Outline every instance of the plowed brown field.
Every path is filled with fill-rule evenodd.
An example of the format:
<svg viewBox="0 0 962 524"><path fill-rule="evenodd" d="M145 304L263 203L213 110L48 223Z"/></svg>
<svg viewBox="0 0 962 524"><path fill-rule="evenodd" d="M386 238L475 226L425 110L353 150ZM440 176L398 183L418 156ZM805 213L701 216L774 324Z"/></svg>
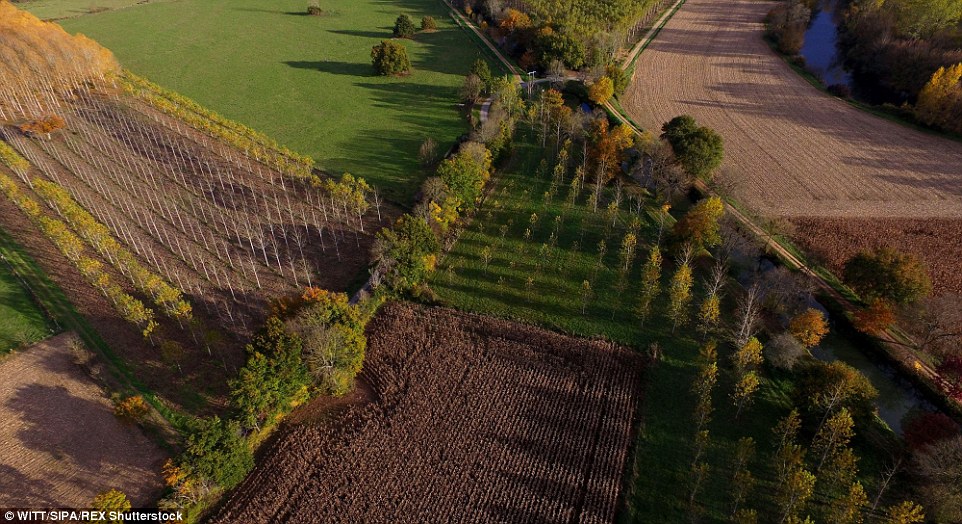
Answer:
<svg viewBox="0 0 962 524"><path fill-rule="evenodd" d="M962 258L962 225L959 220L913 219L822 219L803 218L793 220L794 238L800 246L837 274L841 274L845 262L860 251L876 249L880 247L891 247L917 254L928 269L933 281L935 294L962 294L962 273L959 262Z"/></svg>
<svg viewBox="0 0 962 524"><path fill-rule="evenodd" d="M369 327L369 348L363 378L370 385L372 402L351 404L325 422L298 424L284 430L243 484L226 499L224 506L212 522L219 524L304 523L419 523L428 522L597 523L614 521L641 385L639 356L609 342L578 339L511 322L447 310L394 303L386 305Z"/></svg>
<svg viewBox="0 0 962 524"><path fill-rule="evenodd" d="M148 506L154 502L161 488L159 470L164 453L135 426L121 422L113 413L111 404L101 389L75 362L67 343L71 334L51 338L0 361L0 501L0 507L40 508L81 508L89 506L94 496L108 489L119 489L126 493L135 507Z"/></svg>
<svg viewBox="0 0 962 524"><path fill-rule="evenodd" d="M739 199L765 215L789 217L873 217L962 218L962 144L918 131L863 112L812 87L771 50L762 38L764 17L774 4L752 0L688 0L637 61L635 78L625 98L625 106L639 124L653 131L672 117L686 112L722 134L726 143L725 171L737 182Z"/></svg>

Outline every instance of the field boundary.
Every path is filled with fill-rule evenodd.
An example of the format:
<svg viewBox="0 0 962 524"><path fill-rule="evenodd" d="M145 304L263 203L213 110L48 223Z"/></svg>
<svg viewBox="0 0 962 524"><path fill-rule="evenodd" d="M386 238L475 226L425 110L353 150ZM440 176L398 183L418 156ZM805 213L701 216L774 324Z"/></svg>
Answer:
<svg viewBox="0 0 962 524"><path fill-rule="evenodd" d="M512 76L516 83L520 83L523 81L520 69L512 62L506 58L500 51L474 23L473 21L468 18L451 4L449 0L441 0L451 11L452 16L459 26L466 25L469 30L482 41L489 50L493 52L506 70Z"/></svg>
<svg viewBox="0 0 962 524"><path fill-rule="evenodd" d="M632 70L639 56L647 49L650 44L674 15L679 10L686 0L677 0L672 6L668 7L642 38L631 50L621 65L622 70L627 71Z"/></svg>
<svg viewBox="0 0 962 524"><path fill-rule="evenodd" d="M26 284L28 290L59 325L63 331L74 331L89 348L97 352L103 359L114 378L123 386L142 395L174 430L182 429L187 421L184 415L176 412L160 400L155 393L138 380L122 360L76 309L56 283L49 278L30 255L23 250L5 230L0 229L0 255Z"/></svg>

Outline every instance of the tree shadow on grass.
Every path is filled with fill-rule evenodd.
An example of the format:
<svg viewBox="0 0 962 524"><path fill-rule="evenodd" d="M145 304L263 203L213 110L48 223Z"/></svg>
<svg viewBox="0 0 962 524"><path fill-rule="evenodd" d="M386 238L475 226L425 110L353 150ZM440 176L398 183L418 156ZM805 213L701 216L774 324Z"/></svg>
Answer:
<svg viewBox="0 0 962 524"><path fill-rule="evenodd" d="M284 61L283 63L291 67L299 69L313 70L326 73L366 78L370 78L375 76L373 68L370 64L364 64L347 62L325 61L320 60L318 61Z"/></svg>
<svg viewBox="0 0 962 524"><path fill-rule="evenodd" d="M381 39L388 40L393 38L393 27L380 27L381 31L371 31L349 30L329 30L330 33L357 37Z"/></svg>
<svg viewBox="0 0 962 524"><path fill-rule="evenodd" d="M306 10L302 11L285 11L269 9L257 8L253 8L239 7L234 9L238 11L261 13L275 14L279 14L291 16L307 16L309 15Z"/></svg>

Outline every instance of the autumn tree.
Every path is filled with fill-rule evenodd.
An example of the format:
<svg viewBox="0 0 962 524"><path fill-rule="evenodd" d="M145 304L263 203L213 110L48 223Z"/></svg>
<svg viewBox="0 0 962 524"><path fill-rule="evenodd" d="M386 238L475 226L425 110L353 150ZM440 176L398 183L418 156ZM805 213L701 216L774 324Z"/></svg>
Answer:
<svg viewBox="0 0 962 524"><path fill-rule="evenodd" d="M388 286L395 291L410 291L425 281L429 273L434 270L437 260L437 254L440 250L440 243L435 233L424 218L406 214L400 217L393 227L383 229L377 234L373 251L373 257L376 270L383 276Z"/></svg>
<svg viewBox="0 0 962 524"><path fill-rule="evenodd" d="M673 332L680 324L684 324L687 320L689 315L689 307L691 300L691 291L693 283L692 269L687 258L679 261L680 262L670 282L668 291L669 295L668 317L672 322Z"/></svg>
<svg viewBox="0 0 962 524"><path fill-rule="evenodd" d="M373 47L371 53L372 63L377 74L384 76L396 76L410 73L411 67L411 63L405 47L398 43L390 41L382 41L381 43Z"/></svg>
<svg viewBox="0 0 962 524"><path fill-rule="evenodd" d="M620 262L621 262L620 270L626 273L630 270L635 254L635 250L637 246L637 238L634 233L628 232L624 236L619 253Z"/></svg>
<svg viewBox="0 0 962 524"><path fill-rule="evenodd" d="M473 103L479 99L483 91L483 84L477 75L473 74L470 74L465 77L462 85L460 89L459 94L461 101L465 103Z"/></svg>
<svg viewBox="0 0 962 524"><path fill-rule="evenodd" d="M602 77L590 85L588 89L588 93L589 99L599 105L604 105L611 99L614 94L614 85L612 79L606 76L602 76Z"/></svg>
<svg viewBox="0 0 962 524"><path fill-rule="evenodd" d="M102 519L91 520L91 522L106 524L122 524L124 520L119 518L115 519L110 518L111 513L123 513L131 510L131 503L123 492L115 489L110 489L95 496L91 504L91 509L104 513L106 518Z"/></svg>
<svg viewBox="0 0 962 524"><path fill-rule="evenodd" d="M809 308L792 319L789 324L789 332L805 347L810 348L818 345L821 341L828 333L829 329L825 315L817 309Z"/></svg>
<svg viewBox="0 0 962 524"><path fill-rule="evenodd" d="M919 505L911 501L903 501L902 503L891 506L887 508L884 523L887 524L920 524L925 522L925 514L923 508Z"/></svg>
<svg viewBox="0 0 962 524"><path fill-rule="evenodd" d="M773 429L773 433L775 437L775 450L772 456L772 461L776 475L776 483L780 485L787 483L790 473L804 466L805 449L797 442L801 424L801 418L798 410L792 410L788 415L779 421Z"/></svg>
<svg viewBox="0 0 962 524"><path fill-rule="evenodd" d="M591 285L587 279L582 282L580 297L581 295L582 309L581 307L582 316L586 314L588 303L589 305L593 293Z"/></svg>
<svg viewBox="0 0 962 524"><path fill-rule="evenodd" d="M647 259L642 270L640 292L638 303L635 309L636 314L643 325L651 313L652 305L660 292L661 286L662 258L661 249L656 243L649 250Z"/></svg>
<svg viewBox="0 0 962 524"><path fill-rule="evenodd" d="M776 495L776 500L781 515L779 523L791 522L802 522L797 520L814 493L816 478L812 473L802 468L797 468L790 472L784 482L780 485Z"/></svg>
<svg viewBox="0 0 962 524"><path fill-rule="evenodd" d="M701 369L692 386L692 391L695 395L696 401L694 416L697 430L701 431L707 426L713 412L712 401L712 394L718 379L718 366L714 358L715 344L712 340L703 348L702 355L706 355L701 365Z"/></svg>
<svg viewBox="0 0 962 524"><path fill-rule="evenodd" d="M854 422L849 411L843 407L823 423L818 429L812 443L812 451L816 456L816 471L820 472L828 460L849 444L854 434Z"/></svg>
<svg viewBox="0 0 962 524"><path fill-rule="evenodd" d="M800 396L807 401L812 410L822 415L819 425L838 410L845 407L855 416L868 416L873 410L873 403L879 393L868 379L854 367L839 361L828 363L816 363L806 369L800 380Z"/></svg>
<svg viewBox="0 0 962 524"><path fill-rule="evenodd" d="M395 38L412 38L416 32L416 27L411 17L406 14L400 14L396 20L393 30L393 34Z"/></svg>
<svg viewBox="0 0 962 524"><path fill-rule="evenodd" d="M292 319L287 322L286 328L302 340L304 360L311 374L322 391L335 396L347 393L353 385L355 376L361 371L368 339L364 335L365 323L357 306L351 305L346 294L319 290L310 302Z"/></svg>
<svg viewBox="0 0 962 524"><path fill-rule="evenodd" d="M868 499L864 488L860 482L854 482L844 496L838 498L831 503L829 510L829 520L834 524L862 524L864 521L864 512L868 504Z"/></svg>
<svg viewBox="0 0 962 524"><path fill-rule="evenodd" d="M730 515L734 518L747 500L757 481L751 472L750 465L755 453L755 441L750 437L742 437L738 441L731 469L733 473L730 482L731 509Z"/></svg>
<svg viewBox="0 0 962 524"><path fill-rule="evenodd" d="M607 118L593 120L589 134L589 158L595 170L596 187L599 188L608 183L613 175L613 170L623 161L626 150L633 145L633 133L627 125L620 125L610 129Z"/></svg>
<svg viewBox="0 0 962 524"><path fill-rule="evenodd" d="M433 16L424 16L421 20L421 31L426 32L436 31L438 28L437 22Z"/></svg>
<svg viewBox="0 0 962 524"><path fill-rule="evenodd" d="M42 135L49 139L51 134L66 127L65 121L60 117L56 115L53 115L27 122L19 126L20 131L29 136L38 136Z"/></svg>
<svg viewBox="0 0 962 524"><path fill-rule="evenodd" d="M962 436L937 441L917 451L912 459L912 469L920 481L919 491L930 515L936 522L962 522Z"/></svg>
<svg viewBox="0 0 962 524"><path fill-rule="evenodd" d="M877 335L885 331L896 322L896 318L894 312L888 302L880 298L876 298L866 308L856 311L853 315L853 323L855 328L861 332L871 335Z"/></svg>
<svg viewBox="0 0 962 524"><path fill-rule="evenodd" d="M883 299L902 305L910 303L928 295L931 291L931 282L928 274L921 261L914 255L902 253L890 248L882 248L873 252L861 252L849 260L844 267L843 276L846 283L851 286L864 298L868 300Z"/></svg>
<svg viewBox="0 0 962 524"><path fill-rule="evenodd" d="M701 200L686 213L675 225L673 229L674 235L681 240L690 242L697 247L703 247L707 248L717 246L721 241L719 220L724 216L724 204L718 196L713 196Z"/></svg>
<svg viewBox="0 0 962 524"><path fill-rule="evenodd" d="M962 63L947 67L939 68L920 92L915 107L915 116L924 123L957 133L962 133Z"/></svg>
<svg viewBox="0 0 962 524"><path fill-rule="evenodd" d="M928 446L943 440L947 440L960 435L960 427L952 418L943 413L934 413L924 412L914 414L902 422L903 438L911 450L921 450Z"/></svg>
<svg viewBox="0 0 962 524"><path fill-rule="evenodd" d="M488 62L484 59L478 58L472 65L469 74L473 74L480 80L483 92L486 93L490 92L494 79Z"/></svg>
<svg viewBox="0 0 962 524"><path fill-rule="evenodd" d="M144 421L151 410L141 395L135 395L126 397L117 401L114 406L114 414L119 417L135 422L140 422Z"/></svg>

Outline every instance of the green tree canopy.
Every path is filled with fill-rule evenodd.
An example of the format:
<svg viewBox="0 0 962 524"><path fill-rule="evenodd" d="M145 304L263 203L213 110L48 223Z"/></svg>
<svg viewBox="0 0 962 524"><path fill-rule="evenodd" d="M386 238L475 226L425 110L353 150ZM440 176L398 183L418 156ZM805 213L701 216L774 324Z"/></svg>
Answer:
<svg viewBox="0 0 962 524"><path fill-rule="evenodd" d="M897 18L897 24L899 31L914 38L927 38L942 30L955 26L962 20L962 3L958 0L890 0L889 4L896 14Z"/></svg>
<svg viewBox="0 0 962 524"><path fill-rule="evenodd" d="M395 38L412 38L415 34L417 29L411 17L406 14L400 14L396 20L393 30L393 34Z"/></svg>
<svg viewBox="0 0 962 524"><path fill-rule="evenodd" d="M535 43L540 62L545 69L553 60L560 60L568 67L572 69L579 69L584 66L587 56L586 47L582 42L564 33L550 31L546 31L538 37Z"/></svg>
<svg viewBox="0 0 962 524"><path fill-rule="evenodd" d="M322 391L334 395L342 395L351 389L355 377L361 370L367 343L364 333L365 324L356 307L351 305L346 294L321 291L312 295L307 304L295 317L288 322L288 329L297 335L303 342L305 359L309 369Z"/></svg>
<svg viewBox="0 0 962 524"><path fill-rule="evenodd" d="M480 198L482 189L490 174L492 160L490 152L480 143L469 142L462 145L459 151L450 158L443 161L439 167L437 173L452 195L459 199L462 206L473 206Z"/></svg>
<svg viewBox="0 0 962 524"><path fill-rule="evenodd" d="M674 118L662 127L662 136L671 146L678 162L689 175L708 180L721 163L724 156L724 146L722 137L710 128L698 126L694 118L688 115L683 115Z"/></svg>
<svg viewBox="0 0 962 524"><path fill-rule="evenodd" d="M927 272L921 261L913 255L902 253L887 247L871 252L862 252L856 255L846 263L843 273L844 280L867 300L883 299L899 304L908 304L926 296L931 292L931 281Z"/></svg>
<svg viewBox="0 0 962 524"><path fill-rule="evenodd" d="M184 457L189 469L202 477L226 489L231 488L241 482L254 465L254 461L250 448L241 433L240 424L236 421L221 420L217 415L213 417L197 421L193 430L187 439Z"/></svg>
<svg viewBox="0 0 962 524"><path fill-rule="evenodd" d="M390 41L382 41L380 44L373 47L371 53L373 67L378 74L384 76L401 75L409 73L411 69L411 64L405 47L398 43Z"/></svg>
<svg viewBox="0 0 962 524"><path fill-rule="evenodd" d="M436 256L440 248L439 240L425 219L414 215L406 214L400 217L393 228L382 229L377 235L374 250L374 260L388 287L396 291L408 291L423 283L436 264Z"/></svg>

